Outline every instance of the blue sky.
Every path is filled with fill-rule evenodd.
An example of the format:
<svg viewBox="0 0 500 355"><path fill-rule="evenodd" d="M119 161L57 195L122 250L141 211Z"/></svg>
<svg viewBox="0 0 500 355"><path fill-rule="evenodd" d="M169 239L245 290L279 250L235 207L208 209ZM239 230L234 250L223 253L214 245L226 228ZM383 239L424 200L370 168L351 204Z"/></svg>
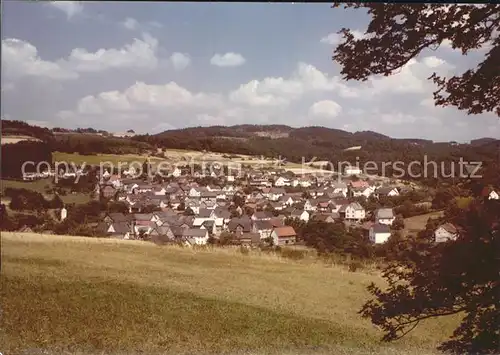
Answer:
<svg viewBox="0 0 500 355"><path fill-rule="evenodd" d="M331 9L329 4L210 3L86 2L12 2L4 2L2 41L2 114L5 118L22 120L49 127L92 127L116 132L131 129L141 132L155 133L167 129L201 125L254 123L259 124L287 124L293 126L321 125L350 131L371 130L392 136L464 141L485 136L500 137L499 119L491 114L469 117L453 108L435 108L431 102L433 86L426 78L434 71L444 74L460 73L481 58L481 54L463 57L444 43L438 50L424 53L393 77L373 79L366 83L341 81L338 65L331 60L332 51L340 39L334 34L343 27L352 28L362 37L369 19L363 10Z"/></svg>

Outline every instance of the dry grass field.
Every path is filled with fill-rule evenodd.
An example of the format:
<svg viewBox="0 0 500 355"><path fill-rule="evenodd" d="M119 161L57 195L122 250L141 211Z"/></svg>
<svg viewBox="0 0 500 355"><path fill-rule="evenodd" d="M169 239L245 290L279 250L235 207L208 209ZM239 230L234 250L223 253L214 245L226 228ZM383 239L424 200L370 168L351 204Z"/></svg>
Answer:
<svg viewBox="0 0 500 355"><path fill-rule="evenodd" d="M8 144L14 144L19 142L22 141L30 140L31 141L41 141L38 139L33 137L27 136L18 135L20 136L15 135L17 136L2 136L0 140L1 140L1 145Z"/></svg>
<svg viewBox="0 0 500 355"><path fill-rule="evenodd" d="M424 322L409 336L391 344L380 343L381 332L356 313L368 296L366 286L371 282L382 282L378 276L360 272L351 273L341 266L328 266L318 260L293 261L255 252L245 255L233 249L197 250L170 246L161 247L145 242L15 233L2 233L2 309L0 343L4 354L38 353L51 354L397 354L432 354L437 343L447 338L457 319L449 318Z"/></svg>
<svg viewBox="0 0 500 355"><path fill-rule="evenodd" d="M223 164L235 164L231 166L235 168L239 165L258 165L262 167L277 167L277 161L270 159L263 159L259 157L239 155L229 158L227 154L195 151L174 149L167 149L165 152L165 158L153 157L149 158L152 163L163 161L167 161L172 163L183 162L186 164L192 163L197 164L207 163L208 164L216 162ZM127 155L101 154L88 156L70 153L53 152L53 162L65 162L69 164L73 163L77 165L85 164L88 165L98 165L105 162L111 162L116 168L120 162L124 167L133 162L136 164L141 164L147 159L148 155L135 155L131 154ZM308 173L320 173L331 174L330 171L302 165L297 163L289 163L283 168L297 174Z"/></svg>
<svg viewBox="0 0 500 355"><path fill-rule="evenodd" d="M425 229L427 222L429 218L435 218L440 217L443 215L443 211L436 211L438 212L433 212L429 213L408 218L405 219L405 233L416 233L420 231Z"/></svg>

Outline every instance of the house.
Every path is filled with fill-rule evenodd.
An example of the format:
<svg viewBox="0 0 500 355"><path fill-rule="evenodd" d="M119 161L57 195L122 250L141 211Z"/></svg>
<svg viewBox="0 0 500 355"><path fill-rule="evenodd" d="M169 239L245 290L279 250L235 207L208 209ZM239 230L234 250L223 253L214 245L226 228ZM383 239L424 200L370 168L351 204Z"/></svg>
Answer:
<svg viewBox="0 0 500 355"><path fill-rule="evenodd" d="M290 179L286 178L282 176L279 176L274 182L274 186L278 187L291 186L291 182Z"/></svg>
<svg viewBox="0 0 500 355"><path fill-rule="evenodd" d="M201 193L200 189L199 189L192 187L193 188L189 189L188 194L189 197L201 197Z"/></svg>
<svg viewBox="0 0 500 355"><path fill-rule="evenodd" d="M175 177L180 177L182 174L182 170L177 167L175 167L175 168L172 172L172 176Z"/></svg>
<svg viewBox="0 0 500 355"><path fill-rule="evenodd" d="M150 184L140 184L134 189L136 193L142 193L151 192L154 190L155 186Z"/></svg>
<svg viewBox="0 0 500 355"><path fill-rule="evenodd" d="M323 212L327 212L330 208L331 209L330 205L331 203L329 199L317 199L316 210Z"/></svg>
<svg viewBox="0 0 500 355"><path fill-rule="evenodd" d="M133 231L135 235L139 235L142 233L141 232L147 235L149 235L151 231L157 227L157 224L153 221L141 220L139 220L134 222L133 227Z"/></svg>
<svg viewBox="0 0 500 355"><path fill-rule="evenodd" d="M497 200L500 198L498 193L491 188L490 187L486 187L482 189L481 196L482 196L489 199L490 200L495 199L493 200Z"/></svg>
<svg viewBox="0 0 500 355"><path fill-rule="evenodd" d="M122 213L109 213L104 216L103 221L107 223L108 224L113 223L124 222L129 223L131 220L130 215L126 215Z"/></svg>
<svg viewBox="0 0 500 355"><path fill-rule="evenodd" d="M270 220L271 225L272 223L273 228L275 228L279 227L284 226L285 222L285 221L287 217L283 215L279 215L278 217L275 217Z"/></svg>
<svg viewBox="0 0 500 355"><path fill-rule="evenodd" d="M339 209L339 213L341 216L342 214L345 219L350 220L355 220L360 221L366 217L365 214L365 209L357 202L352 202L352 203L343 206Z"/></svg>
<svg viewBox="0 0 500 355"><path fill-rule="evenodd" d="M458 236L458 231L456 227L452 224L450 223L444 223L437 228L434 233L435 242L438 243L445 242L451 240L455 240Z"/></svg>
<svg viewBox="0 0 500 355"><path fill-rule="evenodd" d="M340 215L336 214L319 213L312 216L312 220L327 223L335 223L335 220L339 218L339 216Z"/></svg>
<svg viewBox="0 0 500 355"><path fill-rule="evenodd" d="M244 233L242 234L237 236L237 239L240 244L244 246L257 246L259 245L261 241L261 237L259 233Z"/></svg>
<svg viewBox="0 0 500 355"><path fill-rule="evenodd" d="M395 217L392 208L381 208L375 211L375 223L377 223L387 225L392 225L395 219Z"/></svg>
<svg viewBox="0 0 500 355"><path fill-rule="evenodd" d="M379 244L385 243L389 238L391 234L390 229L388 225L375 223L370 227L369 232L369 238L372 243Z"/></svg>
<svg viewBox="0 0 500 355"><path fill-rule="evenodd" d="M109 225L107 230L106 232L111 235L110 236L121 239L130 239L132 230L130 226L127 222L123 221L119 221L121 222L114 222Z"/></svg>
<svg viewBox="0 0 500 355"><path fill-rule="evenodd" d="M351 192L353 197L358 197L363 196L367 198L371 196L374 193L375 189L371 186L362 186L364 187L351 188Z"/></svg>
<svg viewBox="0 0 500 355"><path fill-rule="evenodd" d="M273 217L273 213L270 211L255 211L251 218L253 221L260 220L269 220Z"/></svg>
<svg viewBox="0 0 500 355"><path fill-rule="evenodd" d="M296 243L296 233L293 227L289 226L285 226L281 227L278 227L273 229L271 233L271 237L273 240L273 245L277 246L288 245L292 245Z"/></svg>
<svg viewBox="0 0 500 355"><path fill-rule="evenodd" d="M268 198L272 201L278 201L280 197L282 197L286 193L284 189L282 188L271 188L268 194Z"/></svg>
<svg viewBox="0 0 500 355"><path fill-rule="evenodd" d="M307 211L314 211L316 210L316 206L314 205L313 204L311 200L309 199L307 199L304 204L304 205L303 209Z"/></svg>
<svg viewBox="0 0 500 355"><path fill-rule="evenodd" d="M155 186L153 189L154 195L161 196L165 196L167 190L164 187L160 186Z"/></svg>
<svg viewBox="0 0 500 355"><path fill-rule="evenodd" d="M359 175L363 173L359 167L352 166L348 166L344 168L344 175Z"/></svg>
<svg viewBox="0 0 500 355"><path fill-rule="evenodd" d="M60 221L64 221L67 217L67 210L64 206L60 211Z"/></svg>
<svg viewBox="0 0 500 355"><path fill-rule="evenodd" d="M159 219L157 215L152 213L147 213L143 214L139 213L135 213L132 218L136 221L148 221L155 222Z"/></svg>
<svg viewBox="0 0 500 355"><path fill-rule="evenodd" d="M279 198L279 202L281 202L286 205L290 206L294 204L295 203L295 199L290 195L284 195Z"/></svg>
<svg viewBox="0 0 500 355"><path fill-rule="evenodd" d="M393 187L379 187L379 188L375 190L377 197L386 196L388 197L399 196L399 192L397 188Z"/></svg>
<svg viewBox="0 0 500 355"><path fill-rule="evenodd" d="M293 218L296 218L302 221L307 222L309 221L310 215L308 211L304 210L295 210L293 211L292 211L290 216Z"/></svg>
<svg viewBox="0 0 500 355"><path fill-rule="evenodd" d="M357 180L355 181L350 181L349 185L350 185L351 188L359 188L370 187L370 183L369 185L368 181L362 180Z"/></svg>
<svg viewBox="0 0 500 355"><path fill-rule="evenodd" d="M312 185L311 181L302 179L298 181L298 185L300 185L302 187L307 188L311 186Z"/></svg>
<svg viewBox="0 0 500 355"><path fill-rule="evenodd" d="M285 205L279 202L272 202L274 201L270 202L269 201L268 206L269 206L273 209L279 211L283 210L285 207Z"/></svg>
<svg viewBox="0 0 500 355"><path fill-rule="evenodd" d="M245 233L248 233L252 231L252 222L250 218L244 217L240 217L242 218L234 218L229 222L227 227L229 231L229 232L233 233L237 235Z"/></svg>
<svg viewBox="0 0 500 355"><path fill-rule="evenodd" d="M259 234L261 239L264 239L269 237L274 227L270 220L258 220L253 223L252 230L253 233L257 233Z"/></svg>
<svg viewBox="0 0 500 355"><path fill-rule="evenodd" d="M114 174L109 177L108 182L116 189L121 189L123 185L121 179L119 175Z"/></svg>
<svg viewBox="0 0 500 355"><path fill-rule="evenodd" d="M209 232L205 229L201 229L189 228L182 231L182 239L186 244L191 246L196 245L206 245L208 241L209 237Z"/></svg>
<svg viewBox="0 0 500 355"><path fill-rule="evenodd" d="M345 197L347 196L348 188L346 184L342 182L338 182L340 183L336 183L332 184L333 193L335 194L340 193Z"/></svg>
<svg viewBox="0 0 500 355"><path fill-rule="evenodd" d="M116 193L116 189L111 185L105 185L101 187L100 192L101 196L104 198L112 198L114 197Z"/></svg>
<svg viewBox="0 0 500 355"><path fill-rule="evenodd" d="M165 225L161 225L163 226L158 226L156 227L152 230L151 231L149 235L151 239L152 242L159 245L164 244L175 241L175 236L172 230L169 226Z"/></svg>
<svg viewBox="0 0 500 355"><path fill-rule="evenodd" d="M201 224L202 225L198 228L207 230L209 234L209 236L212 236L217 234L216 223L215 225L215 220L206 220ZM193 225L195 228L194 224Z"/></svg>

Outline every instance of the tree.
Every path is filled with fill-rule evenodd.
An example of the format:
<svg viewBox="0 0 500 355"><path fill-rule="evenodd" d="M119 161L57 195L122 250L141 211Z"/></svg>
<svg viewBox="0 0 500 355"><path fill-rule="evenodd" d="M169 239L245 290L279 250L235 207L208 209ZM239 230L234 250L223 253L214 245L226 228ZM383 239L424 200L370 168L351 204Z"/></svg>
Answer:
<svg viewBox="0 0 500 355"><path fill-rule="evenodd" d="M219 237L218 244L221 245L229 245L233 243L235 239L236 239L234 234L227 232L223 232Z"/></svg>
<svg viewBox="0 0 500 355"><path fill-rule="evenodd" d="M395 219L392 225L392 228L395 230L401 230L405 228L405 223L403 217L398 215Z"/></svg>
<svg viewBox="0 0 500 355"><path fill-rule="evenodd" d="M437 86L434 96L436 106L454 106L471 114L479 114L485 112L493 112L500 116L500 72L497 67L500 60L500 5L494 4L477 6L471 5L401 4L367 3L335 3L332 7L356 8L366 8L371 17L371 21L364 36L356 36L349 29L343 28L338 34L343 34L345 41L335 49L333 57L342 67L341 73L346 80L367 80L369 76L380 74L385 76L392 75L427 48L434 50L440 46L448 44L466 55L475 50L484 50L484 59L476 68L465 71L462 75L449 78L440 77L435 73L430 77Z"/></svg>
<svg viewBox="0 0 500 355"><path fill-rule="evenodd" d="M454 198L452 194L447 190L438 190L432 202L432 207L436 209L438 209L445 208Z"/></svg>
<svg viewBox="0 0 500 355"><path fill-rule="evenodd" d="M50 206L51 208L60 209L64 207L64 204L62 200L59 195L56 194L50 202Z"/></svg>
<svg viewBox="0 0 500 355"><path fill-rule="evenodd" d="M384 277L388 284L386 291L372 284L368 288L374 299L368 301L359 312L365 317L369 318L385 332L383 339L390 342L407 334L419 324L421 320L455 314L463 315L461 324L454 332L450 340L440 345L439 350L455 353L497 353L500 346L500 330L498 326L500 317L500 291L498 255L500 248L500 201L482 201L478 199L469 205L467 211L461 210L449 221L458 227L459 233L457 240L436 244L432 243L432 230L423 231L418 237L409 237L404 248L399 249L394 261L390 263L384 271Z"/></svg>
<svg viewBox="0 0 500 355"><path fill-rule="evenodd" d="M188 216L195 216L195 214L191 207L187 207L184 211L183 215Z"/></svg>

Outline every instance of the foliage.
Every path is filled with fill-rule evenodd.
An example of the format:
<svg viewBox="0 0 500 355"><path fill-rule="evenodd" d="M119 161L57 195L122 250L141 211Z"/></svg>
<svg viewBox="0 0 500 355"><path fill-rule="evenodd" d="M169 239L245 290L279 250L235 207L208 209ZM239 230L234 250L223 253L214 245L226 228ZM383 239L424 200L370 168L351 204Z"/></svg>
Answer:
<svg viewBox="0 0 500 355"><path fill-rule="evenodd" d="M385 330L384 340L391 341L403 336L411 331L424 319L456 314L463 315L462 323L454 332L451 339L440 346L441 350L457 353L496 353L500 345L500 329L498 328L500 296L500 283L498 277L498 251L500 247L500 201L485 201L477 200L470 204L467 210L462 210L456 207L445 217L458 228L460 234L457 240L436 244L432 243L432 222L419 236L410 238L403 244L392 262L384 271L384 277L388 283L388 289L384 290L373 284L368 288L374 298L366 303L360 312L365 317L371 318L372 322Z"/></svg>
<svg viewBox="0 0 500 355"><path fill-rule="evenodd" d="M10 205L9 207L13 210L24 210L41 211L48 208L51 208L51 201L47 201L41 193L32 190L21 188L6 188L4 194L11 199ZM57 200L53 203L57 204L59 202ZM52 208L58 208L57 206Z"/></svg>
<svg viewBox="0 0 500 355"><path fill-rule="evenodd" d="M2 129L2 136L27 136L37 138L45 142L52 140L54 138L52 132L48 128L44 128L36 126L32 126L25 122L16 120L7 120L1 119Z"/></svg>
<svg viewBox="0 0 500 355"><path fill-rule="evenodd" d="M235 240L236 239L234 234L226 232L222 232L224 233L221 233L218 239L218 244L221 245L231 245Z"/></svg>
<svg viewBox="0 0 500 355"><path fill-rule="evenodd" d="M471 114L477 114L485 112L493 112L500 116L500 106L498 98L498 92L500 88L500 73L497 68L500 60L500 5L493 4L478 6L470 4L450 5L425 4L411 5L376 3L336 3L333 7L356 8L367 9L371 20L363 38L355 38L352 32L345 28L340 31L346 40L336 48L333 58L342 66L341 73L346 80L366 80L373 75L389 75L393 74L426 49L435 49L447 41L455 49L461 50L463 55L467 55L476 50L481 49L485 50L484 60L474 69L469 69L461 75L448 78L443 78L434 73L431 78L437 86L434 96L436 105L443 106L452 105Z"/></svg>
<svg viewBox="0 0 500 355"><path fill-rule="evenodd" d="M1 169L3 178L22 178L23 174L23 170L28 173L35 172L37 164L41 162L46 162L52 165L52 154L50 146L46 142L28 141L21 141L14 144L4 144L1 148ZM28 164L23 167L24 162L33 162L33 164Z"/></svg>
<svg viewBox="0 0 500 355"><path fill-rule="evenodd" d="M397 230L401 230L405 228L405 224L404 219L400 216L398 215L393 222L392 227L393 229Z"/></svg>
<svg viewBox="0 0 500 355"><path fill-rule="evenodd" d="M52 151L68 153L77 153L81 155L112 154L141 154L146 152L152 150L152 146L146 143L134 141L128 138L107 137L91 134L85 134L71 133L69 134L57 135L50 145Z"/></svg>

